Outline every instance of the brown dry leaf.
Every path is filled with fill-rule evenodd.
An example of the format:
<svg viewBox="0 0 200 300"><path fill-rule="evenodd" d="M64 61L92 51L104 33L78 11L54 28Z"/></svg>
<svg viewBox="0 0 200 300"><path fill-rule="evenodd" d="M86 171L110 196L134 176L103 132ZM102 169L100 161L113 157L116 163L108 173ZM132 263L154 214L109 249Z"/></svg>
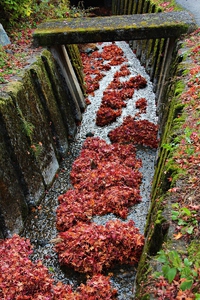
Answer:
<svg viewBox="0 0 200 300"><path fill-rule="evenodd" d="M176 233L178 234L174 234L174 239L177 240L179 239L184 235L180 232Z"/></svg>

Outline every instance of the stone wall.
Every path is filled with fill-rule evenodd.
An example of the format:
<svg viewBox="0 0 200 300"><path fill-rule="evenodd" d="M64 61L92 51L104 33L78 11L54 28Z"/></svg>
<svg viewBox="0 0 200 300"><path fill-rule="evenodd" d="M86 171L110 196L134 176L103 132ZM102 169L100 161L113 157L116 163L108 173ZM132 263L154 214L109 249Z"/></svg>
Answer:
<svg viewBox="0 0 200 300"><path fill-rule="evenodd" d="M77 85L62 69L63 60L62 53L57 53L56 61L48 50L44 50L35 58L35 62L30 65L17 80L10 83L0 94L0 150L1 154L0 167L0 237L4 237L11 233L19 233L23 228L23 222L27 215L31 207L37 205L48 187L52 182L56 173L58 170L61 159L67 155L68 147L70 141L76 135L77 125L81 120L83 111L85 106L81 90L76 91ZM73 95L69 88L70 83L73 90ZM65 81L67 76L69 82ZM78 70L80 76L80 67Z"/></svg>

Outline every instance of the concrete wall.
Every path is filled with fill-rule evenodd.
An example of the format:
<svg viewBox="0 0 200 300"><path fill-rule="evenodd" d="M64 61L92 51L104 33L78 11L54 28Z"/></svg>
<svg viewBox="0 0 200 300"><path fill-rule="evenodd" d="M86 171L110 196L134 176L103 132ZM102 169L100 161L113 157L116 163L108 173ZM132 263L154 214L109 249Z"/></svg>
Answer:
<svg viewBox="0 0 200 300"><path fill-rule="evenodd" d="M56 52L56 49L52 49L56 57L56 61L48 50L44 50L36 57L35 62L24 71L22 76L16 81L11 82L0 95L0 150L1 154L0 167L0 237L4 237L11 233L19 233L23 227L23 222L27 215L31 207L37 205L44 194L47 187L51 184L58 169L61 159L67 155L68 146L71 139L75 136L77 128L76 124L80 123L85 106L82 92L79 85L66 74L66 69L63 69L64 62L68 58L66 49L61 53Z"/></svg>

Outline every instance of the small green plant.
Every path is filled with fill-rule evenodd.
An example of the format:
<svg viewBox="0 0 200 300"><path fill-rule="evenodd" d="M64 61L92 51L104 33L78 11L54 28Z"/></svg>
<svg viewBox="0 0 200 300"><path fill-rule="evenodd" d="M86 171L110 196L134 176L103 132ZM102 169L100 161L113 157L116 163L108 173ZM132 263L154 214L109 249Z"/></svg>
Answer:
<svg viewBox="0 0 200 300"><path fill-rule="evenodd" d="M0 79L0 85L1 83L5 83L7 82L6 78L11 74L13 73L12 67L12 63L9 61L9 57L4 48L0 44L0 74L1 72Z"/></svg>
<svg viewBox="0 0 200 300"><path fill-rule="evenodd" d="M34 126L33 124L23 118L22 120L23 124L23 130L30 139L32 135L35 127Z"/></svg>
<svg viewBox="0 0 200 300"><path fill-rule="evenodd" d="M198 278L198 274L197 269L193 264L191 261L189 261L187 257L182 258L178 252L174 250L167 252L163 250L162 250L158 252L157 262L158 261L163 264L162 265L162 269L160 272L156 272L154 273L154 277L158 278L158 277L162 276L166 279L167 279L169 283L172 283L176 278L176 281L180 283L179 289L183 291L191 289L193 284ZM200 294L195 294L199 297ZM199 299L200 298L195 298L195 299Z"/></svg>
<svg viewBox="0 0 200 300"><path fill-rule="evenodd" d="M167 150L171 152L172 151L174 151L177 145L174 143L164 143L166 144L162 144L162 147Z"/></svg>
<svg viewBox="0 0 200 300"><path fill-rule="evenodd" d="M192 234L195 228L198 227L197 212L196 210L191 210L187 207L179 207L179 205L180 204L176 203L172 205L172 208L176 210L172 210L172 214L171 216L172 220L177 222L178 226L182 227L181 228L181 233L184 234Z"/></svg>
<svg viewBox="0 0 200 300"><path fill-rule="evenodd" d="M31 141L32 138L32 135L35 127L31 122L27 121L22 112L22 111L18 105L17 103L17 110L19 115L22 122L22 129L23 131Z"/></svg>

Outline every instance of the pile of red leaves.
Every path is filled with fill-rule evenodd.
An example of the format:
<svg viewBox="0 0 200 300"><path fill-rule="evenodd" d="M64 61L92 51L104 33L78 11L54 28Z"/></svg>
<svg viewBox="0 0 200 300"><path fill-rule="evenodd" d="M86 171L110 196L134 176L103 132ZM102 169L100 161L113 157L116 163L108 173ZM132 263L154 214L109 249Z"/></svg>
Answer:
<svg viewBox="0 0 200 300"><path fill-rule="evenodd" d="M106 277L102 275L96 275L89 279L86 284L81 284L77 291L73 291L71 285L65 285L59 282L55 285L53 284L53 280L46 267L44 267L40 261L34 263L29 259L29 255L33 252L29 241L17 235L13 235L13 237L9 239L3 240L0 243L0 299L19 300L42 300L40 299L59 300L67 299L70 300L84 300L105 299L107 300L116 299L116 290L112 289L110 284L110 280L108 276Z"/></svg>
<svg viewBox="0 0 200 300"><path fill-rule="evenodd" d="M134 93L134 89L145 88L147 83L146 79L139 75L130 78L129 80L122 82L119 80L119 76L126 76L129 72L127 66L122 66L119 72L114 73L114 78L108 86L106 90L104 91L100 108L98 109L96 117L96 124L99 126L104 126L109 124L115 121L117 117L121 115L122 111L121 108L126 106L125 100L131 99Z"/></svg>
<svg viewBox="0 0 200 300"><path fill-rule="evenodd" d="M73 268L77 271L85 273L96 274L100 273L117 263L137 263L141 254L144 243L144 238L134 226L134 222L122 223L120 220L108 222L105 226L99 226L89 220L95 215L100 215L112 212L124 218L127 216L128 208L141 200L139 188L141 181L141 174L138 170L141 166L141 161L136 158L136 150L133 145L109 144L99 138L92 138L87 138L84 144L79 156L73 164L70 176L75 189L68 190L64 195L58 197L60 204L57 210L57 229L62 231L59 236L62 241L57 244L55 248L58 253L60 264Z"/></svg>
<svg viewBox="0 0 200 300"><path fill-rule="evenodd" d="M141 120L137 121L133 118L135 117L127 116L124 120L122 125L111 131L110 131L108 135L110 139L113 143L130 143L142 145L151 147L152 148L157 148L158 146L158 141L157 137L158 133L158 126L153 123L148 121L149 120Z"/></svg>
<svg viewBox="0 0 200 300"><path fill-rule="evenodd" d="M60 204L57 210L57 229L63 231L68 229L79 221L89 221L93 215L101 215L109 213L113 213L123 218L126 218L129 207L141 201L139 187L141 183L142 176L138 169L141 167L141 160L136 159L135 148L132 144L124 145L117 144L109 145L105 141L98 138L87 138L85 142L78 158L74 161L70 175L72 184L73 184L75 189L69 190L58 198Z"/></svg>
<svg viewBox="0 0 200 300"><path fill-rule="evenodd" d="M107 222L105 226L94 224L96 223L87 224L81 222L71 228L67 231L59 233L62 241L55 245L59 256L59 263L68 267L72 267L77 271L92 274L98 274L111 267L114 263L127 264L134 264L138 263L144 244L144 237L140 234L138 229L134 227L134 222L130 221L127 223L123 223L118 220Z"/></svg>
<svg viewBox="0 0 200 300"><path fill-rule="evenodd" d="M122 112L122 110L120 109L116 110L111 108L112 107L106 107L102 105L101 105L98 111L97 112L96 119L96 123L98 126L102 126L102 127L111 123L115 121L116 121L117 117L121 116Z"/></svg>
<svg viewBox="0 0 200 300"><path fill-rule="evenodd" d="M109 124L113 122L121 115L122 111L121 109L126 106L125 100L132 98L134 93L134 89L138 89L146 87L146 79L139 75L131 78L127 81L121 82L120 78L130 75L130 71L127 65L122 65L119 71L115 72L113 81L109 84L106 90L104 91L101 105L97 112L96 121L97 126L104 126ZM102 52L97 51L98 48L94 48L93 44L89 44L91 48L93 47L93 52L88 54L84 53L81 54L85 77L86 87L86 92L91 95L94 95L94 91L99 88L99 82L105 74L101 71L107 71L113 66L120 65L126 61L122 49L113 43L104 47ZM90 103L87 98L87 104L91 104ZM109 61L105 64L104 63L105 61Z"/></svg>
<svg viewBox="0 0 200 300"><path fill-rule="evenodd" d="M116 290L111 288L109 276L104 276L100 274L98 274L87 280L86 284L81 284L74 293L71 287L71 286L60 283L57 284L54 289L54 298L51 300L64 300L62 299L69 300L102 300L100 299L108 300L112 300L116 299L117 294Z"/></svg>
<svg viewBox="0 0 200 300"><path fill-rule="evenodd" d="M44 297L41 299L51 299L52 291L52 284L53 280L49 276L47 268L43 266L41 262L33 263L29 260L28 256L32 253L30 242L16 235L11 238L0 242L0 299L39 299L39 297Z"/></svg>

